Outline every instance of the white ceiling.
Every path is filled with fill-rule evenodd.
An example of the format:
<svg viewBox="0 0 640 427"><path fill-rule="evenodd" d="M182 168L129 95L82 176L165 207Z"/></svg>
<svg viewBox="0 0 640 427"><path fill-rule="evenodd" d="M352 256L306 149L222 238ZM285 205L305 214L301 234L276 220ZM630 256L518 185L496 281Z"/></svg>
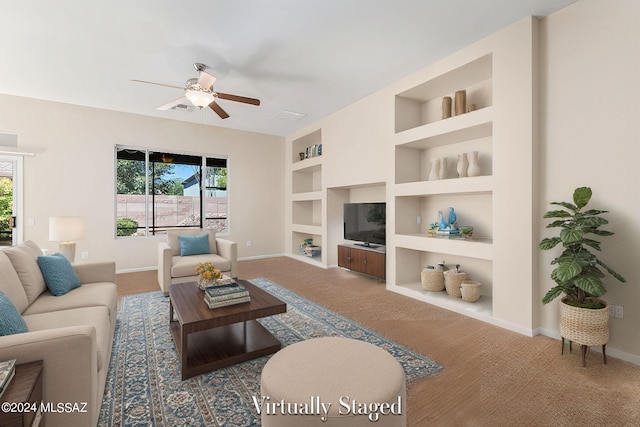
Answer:
<svg viewBox="0 0 640 427"><path fill-rule="evenodd" d="M176 0L0 0L0 93L160 117L284 136L320 119L526 16L545 16L577 0ZM129 81L134 78L183 87L188 78L197 77L193 62L205 63L217 78L214 88L222 92L257 98L263 102L259 107L221 100L219 104L231 115L223 121L209 109L198 111L156 111L157 107L182 96L181 90ZM299 121L289 121L273 117L284 110L304 113L308 116Z"/></svg>

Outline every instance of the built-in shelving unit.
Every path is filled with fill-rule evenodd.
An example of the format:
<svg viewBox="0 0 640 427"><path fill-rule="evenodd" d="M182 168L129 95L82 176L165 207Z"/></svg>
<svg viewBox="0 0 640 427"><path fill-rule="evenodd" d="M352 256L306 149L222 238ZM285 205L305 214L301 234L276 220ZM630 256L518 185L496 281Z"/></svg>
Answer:
<svg viewBox="0 0 640 427"><path fill-rule="evenodd" d="M531 153L534 138L527 132L533 121L531 110L532 97L518 99L516 92L532 88L532 74L525 74L509 80L505 70L513 66L513 61L501 47L485 45L482 49L470 49L456 56L442 70L395 93L394 170L390 195L394 213L393 235L387 245L387 256L391 261L387 282L388 289L438 306L489 322L502 324L511 322L516 316L505 312L504 300L514 293L506 271L513 271L512 262L519 262L517 253L527 251L532 244L531 234L506 233L502 227L515 227L509 200L511 191L532 200L531 173L532 158L512 158L513 152L519 149ZM470 303L442 292L432 292L422 289L420 272L426 265L434 265L443 261L450 267L457 264L475 280L483 283L480 301ZM445 213L450 206L455 208L459 226L474 226L473 236L467 239L430 236L427 232L429 224L437 221L438 211ZM459 177L457 167L459 153L479 152L479 175ZM455 92L466 90L466 106L475 106L456 116L454 104L451 118L443 114L443 97L451 97L455 101ZM432 159L445 158L444 174L436 179L431 173ZM525 123L524 129L513 129L515 123ZM509 140L515 134L517 139Z"/></svg>
<svg viewBox="0 0 640 427"><path fill-rule="evenodd" d="M527 334L532 332L535 272L533 262L536 245L533 233L538 213L534 212L536 160L537 101L537 20L525 19L458 52L321 121L317 129L310 128L288 139L287 154L288 215L287 220L287 253L297 257L300 242L309 238L322 248L322 255L315 259L299 258L326 268L351 262L354 257L342 236L343 203L383 201L387 204L385 276L387 289L423 301ZM471 303L442 292L430 292L422 289L420 273L425 266L442 262L450 266L458 264L474 279L482 283L481 300ZM467 239L429 236L429 224L437 221L438 211L445 213L449 207L455 208L459 226L473 226L473 236ZM458 176L458 154L478 151L478 172L470 176ZM458 91L466 91L466 109L455 110L455 98ZM445 159L443 173L435 178L432 173L433 159ZM443 113L443 96L452 98L453 104L450 117Z"/></svg>
<svg viewBox="0 0 640 427"><path fill-rule="evenodd" d="M324 255L322 250L324 245L323 219L322 138L321 129L293 140L291 147L291 199L290 254L304 261L321 264ZM313 244L320 247L320 255L311 257L304 255L300 252L300 243L312 238Z"/></svg>

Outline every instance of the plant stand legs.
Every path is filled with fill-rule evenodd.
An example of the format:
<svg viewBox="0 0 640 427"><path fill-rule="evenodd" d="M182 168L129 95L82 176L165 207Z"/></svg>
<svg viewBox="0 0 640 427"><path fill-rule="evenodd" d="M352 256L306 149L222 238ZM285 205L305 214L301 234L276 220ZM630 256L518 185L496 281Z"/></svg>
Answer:
<svg viewBox="0 0 640 427"><path fill-rule="evenodd" d="M586 354L588 349L588 345L581 345L582 365L584 367L586 367ZM606 351L606 344L603 344L602 347L603 361L605 365L607 364ZM565 338L561 336L561 344L562 346L561 351L561 355L564 355ZM572 349L572 342L573 341L569 340L569 350L571 353Z"/></svg>

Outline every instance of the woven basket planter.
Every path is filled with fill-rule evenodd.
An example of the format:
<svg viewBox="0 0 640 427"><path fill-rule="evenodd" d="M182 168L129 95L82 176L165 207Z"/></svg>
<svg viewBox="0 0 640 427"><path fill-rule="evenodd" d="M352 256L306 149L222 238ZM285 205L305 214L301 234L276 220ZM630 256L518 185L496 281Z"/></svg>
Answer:
<svg viewBox="0 0 640 427"><path fill-rule="evenodd" d="M607 303L601 300L597 300L605 304L605 307L601 309L591 309L575 307L565 304L563 299L560 305L560 333L562 337L578 344L588 346L604 345L608 342L609 334L609 329L608 325L609 319Z"/></svg>
<svg viewBox="0 0 640 427"><path fill-rule="evenodd" d="M480 297L480 293L481 283L474 281L470 280L466 280L461 283L461 296L464 301L473 302L477 301Z"/></svg>
<svg viewBox="0 0 640 427"><path fill-rule="evenodd" d="M456 272L452 270L448 270L444 272L444 277L445 287L447 294L457 297L462 298L461 287L462 282L469 279L468 274L463 272Z"/></svg>
<svg viewBox="0 0 640 427"><path fill-rule="evenodd" d="M423 289L427 291L432 291L434 292L439 291L443 291L445 288L443 271L439 271L431 269L424 268L421 273L421 280Z"/></svg>

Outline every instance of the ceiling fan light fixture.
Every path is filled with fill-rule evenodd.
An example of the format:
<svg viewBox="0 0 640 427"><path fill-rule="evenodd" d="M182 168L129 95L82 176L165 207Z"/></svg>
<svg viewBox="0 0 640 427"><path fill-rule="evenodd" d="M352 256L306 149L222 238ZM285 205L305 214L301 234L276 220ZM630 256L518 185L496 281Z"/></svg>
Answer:
<svg viewBox="0 0 640 427"><path fill-rule="evenodd" d="M198 90L187 90L185 94L186 98L196 106L196 107L201 108L206 107L213 102L215 98L212 93L204 91Z"/></svg>

